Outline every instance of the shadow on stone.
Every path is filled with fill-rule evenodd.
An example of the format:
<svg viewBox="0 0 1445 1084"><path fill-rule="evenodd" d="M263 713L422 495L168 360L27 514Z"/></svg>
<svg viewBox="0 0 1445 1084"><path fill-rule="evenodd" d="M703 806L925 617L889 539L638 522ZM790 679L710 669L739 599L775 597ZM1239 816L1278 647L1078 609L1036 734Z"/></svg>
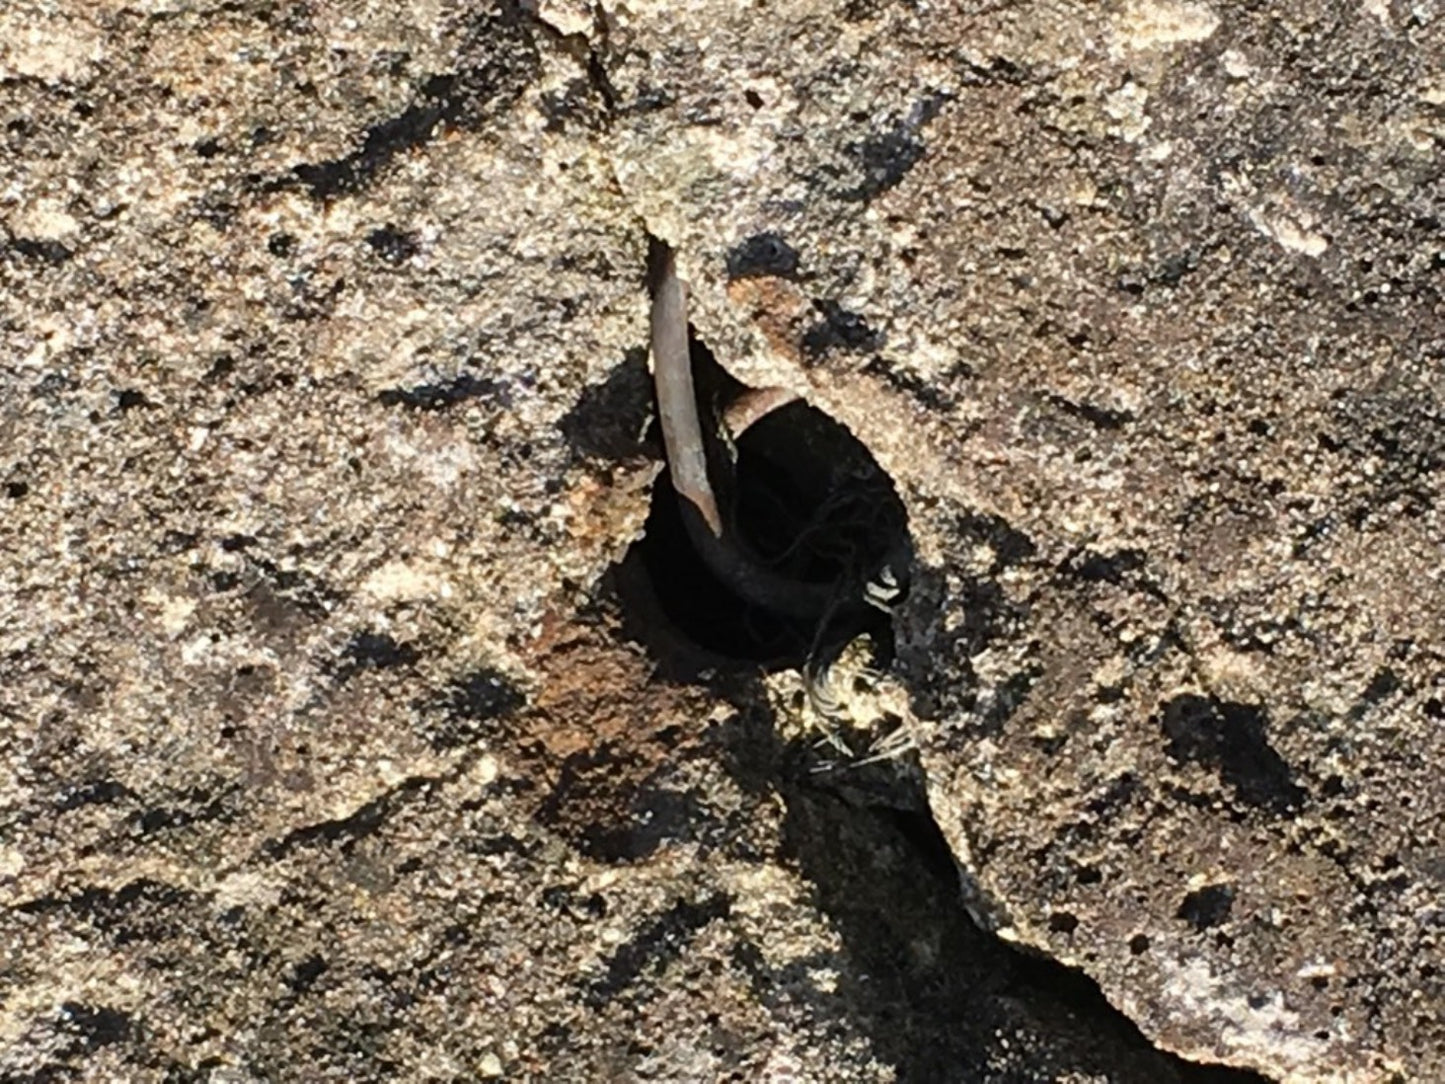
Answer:
<svg viewBox="0 0 1445 1084"><path fill-rule="evenodd" d="M746 788L775 788L786 803L784 853L814 887L816 902L844 943L834 994L871 1039L876 1055L895 1067L898 1082L1035 1080L1044 1065L1059 1075L1082 1073L1105 1080L1197 1084L1263 1084L1268 1079L1251 1072L1196 1064L1156 1050L1131 1021L1108 1003L1092 979L1055 962L1011 947L974 925L962 905L954 860L928 809L917 768L897 762L818 773L816 757L806 745L780 742L764 710L741 713L728 740L734 778Z"/></svg>
<svg viewBox="0 0 1445 1084"><path fill-rule="evenodd" d="M602 382L585 387L574 405L560 421L560 429L572 450L581 455L619 462L643 453L648 449L643 437L651 414L651 382L647 367L645 350L637 348L630 351Z"/></svg>

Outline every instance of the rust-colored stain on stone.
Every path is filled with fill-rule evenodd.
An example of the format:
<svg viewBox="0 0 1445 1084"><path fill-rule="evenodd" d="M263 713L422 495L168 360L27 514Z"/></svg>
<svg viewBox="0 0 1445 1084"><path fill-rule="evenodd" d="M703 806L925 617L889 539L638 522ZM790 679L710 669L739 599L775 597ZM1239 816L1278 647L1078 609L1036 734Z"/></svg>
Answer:
<svg viewBox="0 0 1445 1084"><path fill-rule="evenodd" d="M785 279L769 276L758 276L733 280L727 284L727 298L738 310L741 319L752 324L763 336L770 349L778 358L800 365L803 360L800 347L804 322L809 306L806 298L795 284Z"/></svg>

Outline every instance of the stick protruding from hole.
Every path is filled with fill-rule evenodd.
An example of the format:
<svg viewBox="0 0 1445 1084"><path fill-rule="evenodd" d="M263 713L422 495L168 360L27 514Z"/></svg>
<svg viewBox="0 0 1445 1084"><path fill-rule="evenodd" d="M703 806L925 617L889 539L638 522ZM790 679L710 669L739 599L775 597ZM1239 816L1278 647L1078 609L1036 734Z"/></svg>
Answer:
<svg viewBox="0 0 1445 1084"><path fill-rule="evenodd" d="M651 347L661 425L671 479L676 493L694 506L715 537L720 538L724 529L714 493L708 477L706 452L698 414L688 338L686 286L677 274L674 253L664 242L654 247L653 294L651 313Z"/></svg>
<svg viewBox="0 0 1445 1084"><path fill-rule="evenodd" d="M673 254L665 243L654 241L651 252L653 374L669 471L687 533L704 564L740 598L772 612L814 622L830 614L837 605L838 583L797 581L781 576L759 561L736 531L735 524L721 514L709 473L708 451L696 399L688 334L686 286L677 276ZM770 403L773 409L785 400L764 396L739 425L749 425L768 411L757 409Z"/></svg>

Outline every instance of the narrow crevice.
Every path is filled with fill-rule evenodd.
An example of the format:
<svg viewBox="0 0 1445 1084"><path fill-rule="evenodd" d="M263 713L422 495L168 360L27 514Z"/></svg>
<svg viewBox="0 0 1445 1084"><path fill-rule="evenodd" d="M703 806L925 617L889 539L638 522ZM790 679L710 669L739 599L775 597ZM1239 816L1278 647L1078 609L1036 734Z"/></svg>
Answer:
<svg viewBox="0 0 1445 1084"><path fill-rule="evenodd" d="M813 888L814 899L842 940L837 994L870 1037L875 1053L895 1069L897 1081L924 1084L939 1080L1033 1080L1039 1064L1124 1084L1269 1084L1269 1078L1251 1071L1194 1062L1157 1048L1129 1017L1109 1003L1094 979L1043 954L1008 943L974 923L963 904L958 863L928 807L917 756L905 755L884 762L823 765L812 744L781 739L770 709L757 701L736 718L727 744L735 758L729 772L744 789L778 795L785 805L784 853ZM1049 1035L1053 1051L1034 1050L1022 1064L1011 1063L1005 1050L1016 1040Z"/></svg>
<svg viewBox="0 0 1445 1084"><path fill-rule="evenodd" d="M1014 995L1038 1004L1061 1003L1108 1034L1129 1045L1153 1050L1175 1071L1181 1084L1270 1084L1270 1078L1252 1071L1195 1062L1156 1048L1132 1020L1108 1001L1097 982L1087 975L1041 953L1004 942L985 931L981 931L1009 960L1009 982ZM943 833L930 814L898 810L890 816L894 825L936 882L950 891L957 891L960 871Z"/></svg>

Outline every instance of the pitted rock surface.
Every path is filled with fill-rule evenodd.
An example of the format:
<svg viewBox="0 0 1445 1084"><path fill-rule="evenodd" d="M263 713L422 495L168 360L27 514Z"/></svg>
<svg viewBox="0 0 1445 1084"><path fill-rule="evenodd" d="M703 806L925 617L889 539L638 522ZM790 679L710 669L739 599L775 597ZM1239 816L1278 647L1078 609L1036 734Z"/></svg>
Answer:
<svg viewBox="0 0 1445 1084"><path fill-rule="evenodd" d="M1199 3L663 5L115 2L22 0L0 15L0 896L0 1068L8 1079L407 1079L1201 1079L1214 1075L1153 1048L1289 1079L1432 1079L1442 1075L1442 583L1442 26L1432 6L1309 0L1286 11ZM642 529L658 454L650 438L643 266L649 230L678 247L698 332L738 379L793 387L851 427L898 482L919 548L913 593L896 623L930 806L962 872L963 900L919 810L892 811L809 766L809 745L751 681L680 684L632 645L610 567ZM979 924L1083 971L1141 1034L1061 968L1030 961L973 926Z"/></svg>

